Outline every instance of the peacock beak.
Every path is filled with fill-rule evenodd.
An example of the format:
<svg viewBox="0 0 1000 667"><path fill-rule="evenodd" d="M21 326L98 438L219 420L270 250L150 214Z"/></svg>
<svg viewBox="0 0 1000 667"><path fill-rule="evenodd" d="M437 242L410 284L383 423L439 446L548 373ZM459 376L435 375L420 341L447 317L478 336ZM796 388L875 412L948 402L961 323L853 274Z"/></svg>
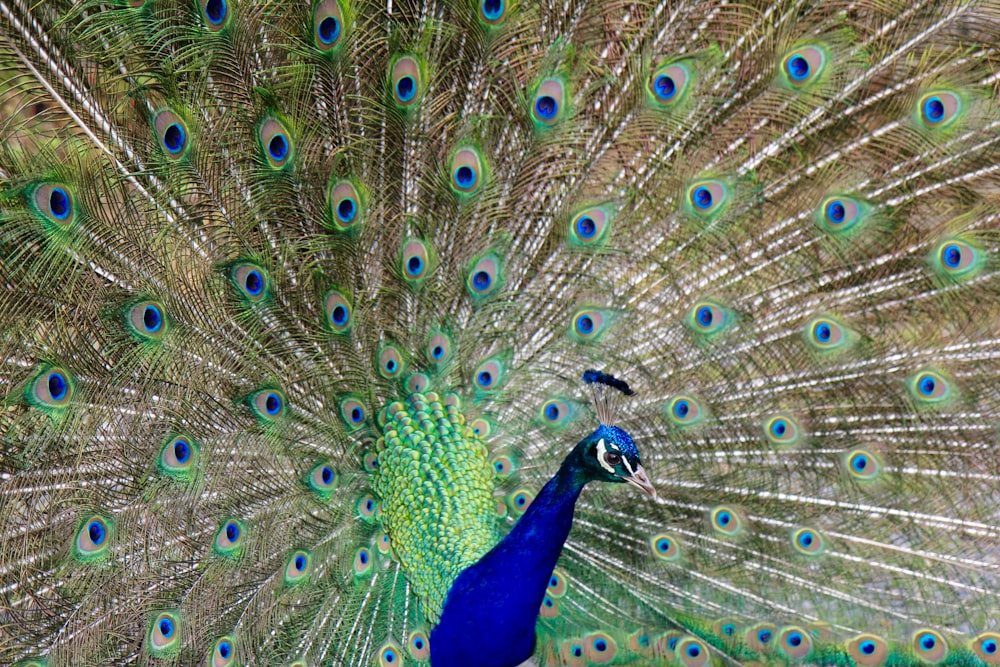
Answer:
<svg viewBox="0 0 1000 667"><path fill-rule="evenodd" d="M651 497L655 499L656 497L656 492L654 488L641 465L638 465L631 476L627 476L622 478L627 482L637 487L646 493Z"/></svg>

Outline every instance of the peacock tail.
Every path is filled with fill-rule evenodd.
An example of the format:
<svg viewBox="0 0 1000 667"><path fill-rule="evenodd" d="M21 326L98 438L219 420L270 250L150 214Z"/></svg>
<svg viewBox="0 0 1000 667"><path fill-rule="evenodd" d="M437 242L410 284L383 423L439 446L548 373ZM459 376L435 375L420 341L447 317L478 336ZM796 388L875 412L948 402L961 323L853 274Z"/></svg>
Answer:
<svg viewBox="0 0 1000 667"><path fill-rule="evenodd" d="M581 372L595 367L627 380L637 394L619 399L617 423L634 437L659 497L651 500L622 485L591 485L576 503L576 520L541 603L533 661L540 665L1000 665L1000 4L999 0L822 2L430 0L194 0L0 0L0 664L429 665L432 633L454 579L505 536L597 417Z"/></svg>

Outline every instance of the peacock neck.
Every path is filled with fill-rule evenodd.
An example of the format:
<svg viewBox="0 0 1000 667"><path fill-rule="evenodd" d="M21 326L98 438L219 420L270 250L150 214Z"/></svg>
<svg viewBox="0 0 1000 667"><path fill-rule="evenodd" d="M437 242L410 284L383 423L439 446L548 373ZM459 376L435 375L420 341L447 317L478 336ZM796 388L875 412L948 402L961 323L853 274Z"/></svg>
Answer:
<svg viewBox="0 0 1000 667"><path fill-rule="evenodd" d="M588 480L575 450L563 463L556 475L547 482L509 534L481 559L461 573L449 591L441 618L431 637L432 664L436 667L473 664L501 667L518 664L530 657L534 647L534 628L550 577L572 525L575 503Z"/></svg>

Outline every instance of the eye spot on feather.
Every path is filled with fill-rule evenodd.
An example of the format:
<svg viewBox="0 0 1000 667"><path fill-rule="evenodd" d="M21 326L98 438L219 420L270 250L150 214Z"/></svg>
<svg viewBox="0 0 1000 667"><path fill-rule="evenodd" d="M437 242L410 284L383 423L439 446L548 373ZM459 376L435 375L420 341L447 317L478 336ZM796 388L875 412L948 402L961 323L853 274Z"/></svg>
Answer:
<svg viewBox="0 0 1000 667"><path fill-rule="evenodd" d="M832 354L846 349L851 345L856 337L849 329L830 316L822 315L813 318L807 323L803 333L805 341L809 349L818 355Z"/></svg>
<svg viewBox="0 0 1000 667"><path fill-rule="evenodd" d="M330 331L337 334L347 333L350 329L352 321L352 306L346 295L342 292L336 289L332 289L326 293L324 300L324 308L326 317L324 322Z"/></svg>
<svg viewBox="0 0 1000 667"><path fill-rule="evenodd" d="M548 595L544 595L539 611L539 615L543 618L551 619L559 616L560 609L559 608L559 601Z"/></svg>
<svg viewBox="0 0 1000 667"><path fill-rule="evenodd" d="M796 445L800 441L802 434L801 430L797 422L788 415L782 414L769 416L763 423L763 430L765 438L772 444L777 446L786 447Z"/></svg>
<svg viewBox="0 0 1000 667"><path fill-rule="evenodd" d="M803 659L811 653L813 645L813 641L805 631L798 627L791 626L781 629L778 640L778 648L789 658L793 660L799 660Z"/></svg>
<svg viewBox="0 0 1000 667"><path fill-rule="evenodd" d="M509 510L511 515L516 517L521 515L527 510L535 496L529 491L525 489L517 489L507 496Z"/></svg>
<svg viewBox="0 0 1000 667"><path fill-rule="evenodd" d="M847 642L846 647L849 654L856 664L866 667L876 667L883 664L888 654L888 645L881 637L871 634L861 634Z"/></svg>
<svg viewBox="0 0 1000 667"><path fill-rule="evenodd" d="M338 476L335 468L328 462L322 462L312 468L306 478L307 485L318 495L323 498L330 498L338 479Z"/></svg>
<svg viewBox="0 0 1000 667"><path fill-rule="evenodd" d="M247 402L253 412L261 424L271 424L277 422L285 416L286 408L286 403L283 394L275 389L264 389L253 393L247 398Z"/></svg>
<svg viewBox="0 0 1000 667"><path fill-rule="evenodd" d="M723 505L712 509L710 512L710 524L717 533L729 538L734 538L739 537L744 533L746 521L740 510L735 507L727 505Z"/></svg>
<svg viewBox="0 0 1000 667"><path fill-rule="evenodd" d="M316 5L312 15L314 44L321 52L328 54L334 53L342 43L344 34L344 20L342 10L337 0L323 0Z"/></svg>
<svg viewBox="0 0 1000 667"><path fill-rule="evenodd" d="M374 524L376 519L376 515L378 504L375 498L372 494L364 494L359 499L356 506L358 515L362 520L369 524Z"/></svg>
<svg viewBox="0 0 1000 667"><path fill-rule="evenodd" d="M284 123L273 117L265 117L258 131L259 140L263 151L266 163L271 169L278 170L290 165L293 149L291 134Z"/></svg>
<svg viewBox="0 0 1000 667"><path fill-rule="evenodd" d="M731 327L735 319L733 312L722 304L711 300L704 300L696 303L688 313L686 323L689 329L698 337L703 340L710 340L717 335L722 333Z"/></svg>
<svg viewBox="0 0 1000 667"><path fill-rule="evenodd" d="M479 4L479 15L481 20L490 27L496 27L502 24L506 17L507 7L505 0L481 0Z"/></svg>
<svg viewBox="0 0 1000 667"><path fill-rule="evenodd" d="M154 656L160 658L171 656L180 648L179 616L175 613L163 611L152 617L147 637L147 650Z"/></svg>
<svg viewBox="0 0 1000 667"><path fill-rule="evenodd" d="M776 627L770 623L759 623L747 629L744 639L749 649L758 653L765 653L770 652L776 632Z"/></svg>
<svg viewBox="0 0 1000 667"><path fill-rule="evenodd" d="M380 667L399 667L402 663L402 658L400 650L393 642L388 642L379 649L379 663Z"/></svg>
<svg viewBox="0 0 1000 667"><path fill-rule="evenodd" d="M358 549L355 555L353 563L353 571L356 576L360 577L368 575L373 571L373 560L371 552L367 548L363 547Z"/></svg>
<svg viewBox="0 0 1000 667"><path fill-rule="evenodd" d="M430 270L430 252L427 245L419 239L412 239L405 242L402 249L400 263L403 279L415 287L419 287L429 274Z"/></svg>
<svg viewBox="0 0 1000 667"><path fill-rule="evenodd" d="M86 519L81 525L77 532L73 547L73 552L76 558L82 561L93 561L104 558L108 552L111 531L109 522L98 516L93 516Z"/></svg>
<svg viewBox="0 0 1000 667"><path fill-rule="evenodd" d="M480 192L485 178L485 161L478 148L470 145L458 147L450 161L451 187L459 196L470 196Z"/></svg>
<svg viewBox="0 0 1000 667"><path fill-rule="evenodd" d="M378 364L377 369L382 376L387 379L394 379L398 377L403 373L405 366L402 354L399 348L392 344L384 344L378 356Z"/></svg>
<svg viewBox="0 0 1000 667"><path fill-rule="evenodd" d="M491 462L491 465L497 478L505 479L511 476L515 469L515 464L513 460L509 455L503 454L494 457Z"/></svg>
<svg viewBox="0 0 1000 667"><path fill-rule="evenodd" d="M412 108L418 103L423 93L423 70L420 62L413 55L402 55L396 57L390 65L390 82L393 98L397 106L404 110Z"/></svg>
<svg viewBox="0 0 1000 667"><path fill-rule="evenodd" d="M911 640L911 646L916 654L923 660L932 664L936 664L944 661L948 654L949 648L947 643L942 635L936 631L928 628L923 628L914 633Z"/></svg>
<svg viewBox="0 0 1000 667"><path fill-rule="evenodd" d="M36 186L28 200L29 205L36 214L40 216L43 222L51 229L68 229L75 222L76 218L74 199L71 188L67 184L57 183L43 183Z"/></svg>
<svg viewBox="0 0 1000 667"><path fill-rule="evenodd" d="M550 576L546 591L548 595L554 598L560 598L564 596L568 589L568 582L565 574L560 568L555 568Z"/></svg>
<svg viewBox="0 0 1000 667"><path fill-rule="evenodd" d="M284 581L286 585L293 586L298 585L306 581L311 570L311 556L309 552L303 550L299 550L292 553L289 557L287 561L284 573Z"/></svg>
<svg viewBox="0 0 1000 667"><path fill-rule="evenodd" d="M970 643L971 650L979 659L989 665L1000 665L1000 633L994 632L983 632L972 640Z"/></svg>
<svg viewBox="0 0 1000 667"><path fill-rule="evenodd" d="M569 234L568 241L570 245L579 248L597 247L603 243L607 236L616 210L609 204L604 204L585 208L575 213L571 218L569 224Z"/></svg>
<svg viewBox="0 0 1000 667"><path fill-rule="evenodd" d="M948 90L936 90L923 94L917 103L917 117L920 124L925 129L935 131L945 128L955 123L964 113L964 101L958 93Z"/></svg>
<svg viewBox="0 0 1000 667"><path fill-rule="evenodd" d="M940 277L956 281L965 280L979 274L985 263L985 252L975 244L960 238L951 238L942 241L931 255L929 262L931 266Z"/></svg>
<svg viewBox="0 0 1000 667"><path fill-rule="evenodd" d="M498 255L491 253L475 259L470 264L467 272L466 287L471 297L477 301L496 293L503 284L502 261Z"/></svg>
<svg viewBox="0 0 1000 667"><path fill-rule="evenodd" d="M952 390L949 382L942 374L930 369L924 369L911 376L908 385L909 391L919 405L928 406L937 406L948 402L952 397Z"/></svg>
<svg viewBox="0 0 1000 667"><path fill-rule="evenodd" d="M159 145L163 149L165 157L171 160L176 160L184 155L188 146L188 131L185 123L179 115L168 109L157 112L153 119L153 126L159 141Z"/></svg>
<svg viewBox="0 0 1000 667"><path fill-rule="evenodd" d="M861 481L870 481L875 479L881 474L881 464L874 454L868 450L859 448L848 452L844 459L845 466L850 476L855 479Z"/></svg>
<svg viewBox="0 0 1000 667"><path fill-rule="evenodd" d="M199 452L199 448L188 436L176 435L167 440L161 449L158 459L158 465L161 473L176 479L187 480L191 478Z"/></svg>
<svg viewBox="0 0 1000 667"><path fill-rule="evenodd" d="M493 433L493 427L490 421L485 418L481 417L471 421L469 425L470 429L475 436L481 439L487 439Z"/></svg>
<svg viewBox="0 0 1000 667"><path fill-rule="evenodd" d="M69 404L74 392L74 386L68 374L63 369L53 366L45 366L36 374L35 379L28 384L25 391L25 396L29 403L36 407L50 410L64 408Z"/></svg>
<svg viewBox="0 0 1000 667"><path fill-rule="evenodd" d="M244 298L251 303L258 303L266 297L268 289L267 275L261 267L255 264L247 262L236 263L230 270L229 275L230 280Z"/></svg>
<svg viewBox="0 0 1000 667"><path fill-rule="evenodd" d="M691 63L687 61L662 64L652 72L648 80L646 89L648 102L655 109L666 110L676 107L687 97L692 79L692 72Z"/></svg>
<svg viewBox="0 0 1000 667"><path fill-rule="evenodd" d="M430 648L428 636L426 632L422 630L412 632L407 642L408 651L415 660L422 661L428 660L430 656Z"/></svg>
<svg viewBox="0 0 1000 667"><path fill-rule="evenodd" d="M359 190L353 181L346 179L331 181L328 197L330 219L335 230L345 232L353 230L359 225L363 216L365 203Z"/></svg>
<svg viewBox="0 0 1000 667"><path fill-rule="evenodd" d="M230 558L238 556L244 541L244 531L241 523L233 519L230 519L223 522L217 532L213 545L213 549L218 555Z"/></svg>
<svg viewBox="0 0 1000 667"><path fill-rule="evenodd" d="M689 636L685 636L677 641L674 651L675 660L686 667L702 667L710 663L711 655L706 644L699 639Z"/></svg>
<svg viewBox="0 0 1000 667"><path fill-rule="evenodd" d="M199 5L202 17L208 29L213 32L217 32L225 28L229 21L230 15L229 7L226 0L200 0Z"/></svg>
<svg viewBox="0 0 1000 667"><path fill-rule="evenodd" d="M362 427L366 424L367 411L365 405L357 398L353 396L348 396L341 400L339 408L341 418L348 430L352 431Z"/></svg>
<svg viewBox="0 0 1000 667"><path fill-rule="evenodd" d="M847 235L851 230L860 229L870 210L869 205L863 201L847 195L837 194L825 198L821 204L815 216L821 230L835 237Z"/></svg>
<svg viewBox="0 0 1000 667"><path fill-rule="evenodd" d="M552 127L566 116L567 96L567 89L565 81L557 77L551 77L542 80L536 87L531 111L531 115L537 129L542 130Z"/></svg>
<svg viewBox="0 0 1000 667"><path fill-rule="evenodd" d="M474 376L474 382L477 389L481 391L488 392L495 391L501 386L505 372L505 366L500 359L496 358L484 361L476 370Z"/></svg>
<svg viewBox="0 0 1000 667"><path fill-rule="evenodd" d="M783 76L782 80L785 86L794 90L802 90L809 87L820 79L826 68L827 60L827 55L825 47L817 44L803 46L792 51L784 56L781 67Z"/></svg>
<svg viewBox="0 0 1000 667"><path fill-rule="evenodd" d="M653 555L657 558L668 563L674 563L680 560L681 556L680 543L676 537L670 533L660 533L652 536L649 541Z"/></svg>
<svg viewBox="0 0 1000 667"><path fill-rule="evenodd" d="M682 427L692 426L702 421L704 417L700 402L690 395L679 395L674 397L668 402L667 409L667 416L674 425Z"/></svg>
<svg viewBox="0 0 1000 667"><path fill-rule="evenodd" d="M709 222L723 212L729 201L729 188L720 180L710 179L693 182L688 188L686 198L686 206L688 213L697 218Z"/></svg>
<svg viewBox="0 0 1000 667"><path fill-rule="evenodd" d="M587 635L584 639L584 644L586 648L586 657L594 664L607 664L613 661L617 653L617 643L609 634L602 632L597 632Z"/></svg>
<svg viewBox="0 0 1000 667"><path fill-rule="evenodd" d="M235 645L232 637L224 636L215 641L210 655L211 667L226 667L231 664L235 659Z"/></svg>
<svg viewBox="0 0 1000 667"><path fill-rule="evenodd" d="M826 547L826 541L822 534L811 528L804 527L796 529L792 532L791 539L792 544L796 551L803 555L813 557L822 555Z"/></svg>
<svg viewBox="0 0 1000 667"><path fill-rule="evenodd" d="M613 319L612 311L607 311L591 306L584 306L575 312L572 317L570 331L570 338L581 343L588 344L598 341L606 332Z"/></svg>

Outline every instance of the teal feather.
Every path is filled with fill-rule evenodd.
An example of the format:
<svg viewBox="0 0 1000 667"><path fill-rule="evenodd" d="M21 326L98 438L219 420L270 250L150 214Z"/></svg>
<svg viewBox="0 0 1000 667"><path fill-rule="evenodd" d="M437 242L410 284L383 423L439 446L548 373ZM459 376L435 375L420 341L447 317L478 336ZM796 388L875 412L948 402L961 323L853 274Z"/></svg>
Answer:
<svg viewBox="0 0 1000 667"><path fill-rule="evenodd" d="M575 504L575 521L546 587L526 591L540 600L532 661L538 665L661 664L1000 665L1000 333L1000 7L996 0L817 2L443 0L267 2L256 0L0 1L0 664L430 665L443 605L458 578L552 496L542 490L581 440L612 418L633 437L658 495L651 500L625 485L589 484ZM605 369L630 383L635 396L591 395L579 381L585 368Z"/></svg>

